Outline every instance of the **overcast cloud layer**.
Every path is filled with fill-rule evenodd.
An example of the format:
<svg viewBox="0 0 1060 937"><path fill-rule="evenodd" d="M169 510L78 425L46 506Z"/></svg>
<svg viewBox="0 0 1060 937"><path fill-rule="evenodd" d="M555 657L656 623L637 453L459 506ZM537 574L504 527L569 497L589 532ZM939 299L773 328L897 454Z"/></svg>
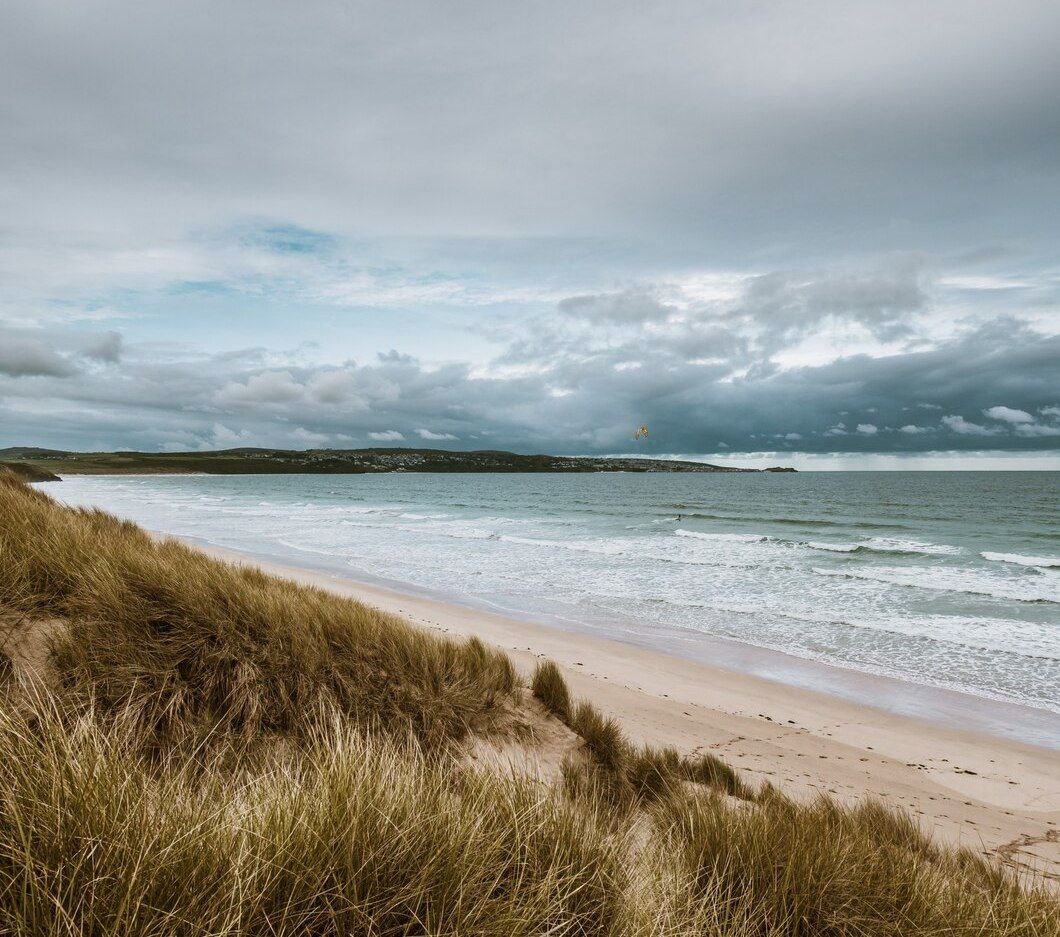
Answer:
<svg viewBox="0 0 1060 937"><path fill-rule="evenodd" d="M250 445L317 446L414 445L566 452L639 452L788 459L835 452L840 465L891 454L1018 452L1031 464L1060 464L1060 16L1055 3L442 3L11 2L0 13L0 445L165 449ZM646 422L652 435L633 446L632 428Z"/></svg>

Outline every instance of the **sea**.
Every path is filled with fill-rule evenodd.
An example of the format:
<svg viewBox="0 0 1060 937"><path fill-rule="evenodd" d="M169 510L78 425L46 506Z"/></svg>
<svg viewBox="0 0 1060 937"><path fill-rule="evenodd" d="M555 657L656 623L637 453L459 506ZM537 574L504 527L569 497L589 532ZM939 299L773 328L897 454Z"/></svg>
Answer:
<svg viewBox="0 0 1060 937"><path fill-rule="evenodd" d="M926 713L972 729L984 729L1060 748L1060 472L810 472L794 474L440 474L171 476L71 476L45 489L69 504L98 507L162 532L263 557L523 617L831 692L908 714Z"/></svg>

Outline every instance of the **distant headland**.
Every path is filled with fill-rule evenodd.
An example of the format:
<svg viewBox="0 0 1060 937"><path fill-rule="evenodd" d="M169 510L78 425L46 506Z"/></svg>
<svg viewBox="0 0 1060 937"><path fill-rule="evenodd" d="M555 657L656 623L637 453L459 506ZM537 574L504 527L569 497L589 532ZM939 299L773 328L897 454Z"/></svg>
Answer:
<svg viewBox="0 0 1060 937"><path fill-rule="evenodd" d="M58 475L89 474L170 474L193 473L220 474L356 474L402 472L439 473L578 473L623 472L699 473L795 472L794 468L747 469L689 461L628 457L583 457L521 454L496 450L469 451L411 448L327 449L293 450L262 448L238 448L214 451L176 452L77 452L31 447L0 448L0 459L36 472Z"/></svg>

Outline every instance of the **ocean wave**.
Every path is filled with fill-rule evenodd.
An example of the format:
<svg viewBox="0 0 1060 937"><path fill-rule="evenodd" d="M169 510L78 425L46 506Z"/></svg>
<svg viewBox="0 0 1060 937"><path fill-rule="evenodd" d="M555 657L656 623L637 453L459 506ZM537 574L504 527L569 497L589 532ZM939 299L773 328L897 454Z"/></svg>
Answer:
<svg viewBox="0 0 1060 937"><path fill-rule="evenodd" d="M747 604L723 600L692 602L669 596L645 596L636 598L648 604L658 604L690 610L702 609L754 616L767 615L796 622L839 629L854 628L860 631L901 637L957 649L964 648L1003 654L1011 658L1030 658L1049 661L1059 660L1052 628L1045 624L1025 622L1021 627L1019 647L1013 647L1011 620L972 616L950 615L923 615L911 617L885 616L859 618L842 617L796 609L766 608L759 604Z"/></svg>
<svg viewBox="0 0 1060 937"><path fill-rule="evenodd" d="M708 556L690 554L684 551L678 552L667 548L667 542L651 538L626 538L566 540L501 535L498 539L503 542L533 547L612 557L635 557L638 563L648 561L655 563L718 568L752 568L761 565L756 562L741 562L726 555L713 552Z"/></svg>
<svg viewBox="0 0 1060 937"><path fill-rule="evenodd" d="M860 545L867 550L882 553L937 555L958 555L964 552L960 547L947 544L938 544L920 541L892 538L876 537Z"/></svg>
<svg viewBox="0 0 1060 937"><path fill-rule="evenodd" d="M1060 557L1039 557L984 551L980 555L989 561L1013 564L1027 567L1046 568L1060 568Z"/></svg>
<svg viewBox="0 0 1060 937"><path fill-rule="evenodd" d="M843 543L827 543L823 542L809 541L805 546L818 550L841 553L853 553L865 547L861 544Z"/></svg>
<svg viewBox="0 0 1060 937"><path fill-rule="evenodd" d="M1027 582L1023 580L1003 579L982 575L973 570L936 567L881 567L874 569L856 570L850 569L838 570L813 567L813 572L819 575L871 581L903 587L978 595L1021 602L1060 603L1060 589L1057 584L1044 582Z"/></svg>
<svg viewBox="0 0 1060 937"><path fill-rule="evenodd" d="M437 531L445 536L460 539L485 540L494 540L499 539L498 535L493 531L485 528L477 527L473 525L455 524L444 525L440 524Z"/></svg>
<svg viewBox="0 0 1060 937"><path fill-rule="evenodd" d="M340 558L344 555L334 550L328 550L297 543L283 538L276 538L276 542L285 547L301 552L324 556Z"/></svg>
<svg viewBox="0 0 1060 937"><path fill-rule="evenodd" d="M835 520L817 518L773 517L758 515L731 515L693 511L680 513L682 517L709 520L716 520L730 522L742 522L809 527L855 529L907 529L908 525L896 522L884 521Z"/></svg>
<svg viewBox="0 0 1060 937"><path fill-rule="evenodd" d="M739 542L747 543L768 541L770 539L767 535L734 533L705 533L679 528L674 531L675 536L692 538L706 541Z"/></svg>
<svg viewBox="0 0 1060 937"><path fill-rule="evenodd" d="M540 538L521 537L512 535L502 535L498 538L503 542L527 546L544 547L578 552L593 553L605 555L620 555L626 552L627 545L620 541L596 540L598 541L580 540L562 541Z"/></svg>
<svg viewBox="0 0 1060 937"><path fill-rule="evenodd" d="M828 552L847 553L870 552L897 555L958 555L964 552L962 548L950 545L892 538L873 538L867 541L858 543L831 543L819 541L809 541L804 544L809 548Z"/></svg>

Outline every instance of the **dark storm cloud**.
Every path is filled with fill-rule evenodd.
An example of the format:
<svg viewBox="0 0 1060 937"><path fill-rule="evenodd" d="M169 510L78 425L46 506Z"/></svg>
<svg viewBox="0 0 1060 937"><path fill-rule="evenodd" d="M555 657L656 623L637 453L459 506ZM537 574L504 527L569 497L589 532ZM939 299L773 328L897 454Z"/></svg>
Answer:
<svg viewBox="0 0 1060 937"><path fill-rule="evenodd" d="M0 393L12 421L4 427L10 443L37 421L33 437L42 442L38 421L42 412L77 414L49 422L48 432L88 447L106 439L120 421L127 444L151 447L243 445L349 446L381 441L438 440L463 448L506 447L574 452L605 452L623 448L633 425L648 421L653 429L647 452L714 452L721 441L734 451L764 450L890 452L981 448L987 436L991 448L1028 450L1055 447L1060 428L1056 398L1060 342L1014 321L977 328L928 351L841 358L823 366L783 369L761 366L737 375L730 364L690 359L647 337L595 351L566 348L535 361L525 357L520 370L478 371L465 364L433 366L392 351L364 365L263 367L257 353L168 360L130 348L123 357L118 378L98 368L52 376L0 377Z"/></svg>

